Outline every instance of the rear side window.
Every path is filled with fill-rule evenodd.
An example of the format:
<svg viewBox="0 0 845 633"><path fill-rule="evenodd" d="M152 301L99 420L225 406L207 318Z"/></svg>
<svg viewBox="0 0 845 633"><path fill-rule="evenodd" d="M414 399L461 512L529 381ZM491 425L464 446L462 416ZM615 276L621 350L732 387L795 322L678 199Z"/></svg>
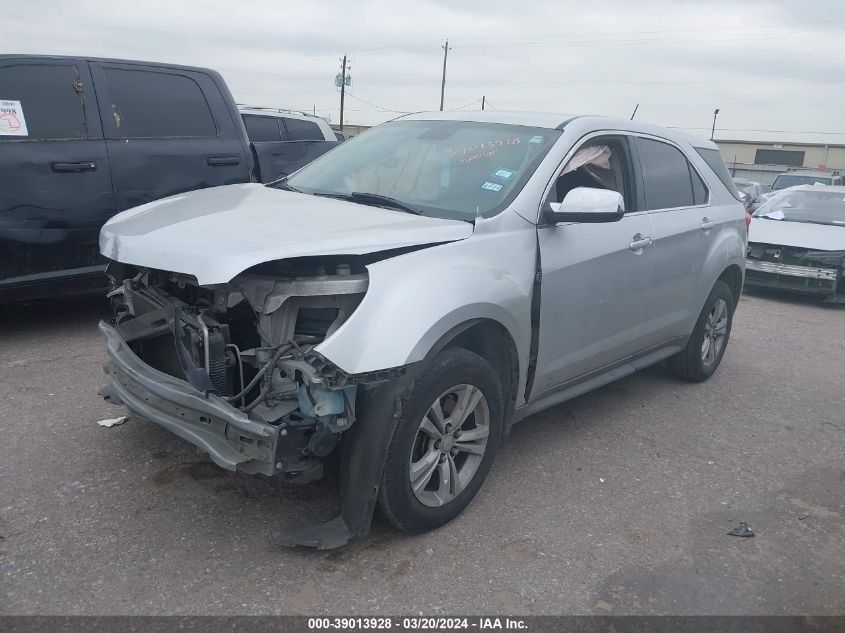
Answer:
<svg viewBox="0 0 845 633"><path fill-rule="evenodd" d="M705 203L707 194L705 186L682 152L670 144L645 138L637 138L642 165L647 209L652 210L691 206Z"/></svg>
<svg viewBox="0 0 845 633"><path fill-rule="evenodd" d="M705 161L719 179L733 196L738 200L740 199L739 194L724 162L718 150L705 148L695 147L696 151Z"/></svg>
<svg viewBox="0 0 845 633"><path fill-rule="evenodd" d="M243 118L247 132L248 137L251 142L277 142L281 140L280 136L278 120L276 117L271 117L252 115L243 115Z"/></svg>
<svg viewBox="0 0 845 633"><path fill-rule="evenodd" d="M112 68L104 69L109 88L114 126L119 136L126 138L197 137L211 137L216 135L217 131L210 109L199 85L192 79L184 75L170 73Z"/></svg>
<svg viewBox="0 0 845 633"><path fill-rule="evenodd" d="M291 141L312 140L325 140L319 126L315 123L298 119L288 118L284 118Z"/></svg>
<svg viewBox="0 0 845 633"><path fill-rule="evenodd" d="M5 119L0 126L0 140L23 139L77 139L87 137L86 121L82 95L82 86L77 65L20 64L0 67L0 100L20 102L21 112L13 112L13 107L1 114ZM25 128L26 135L21 134Z"/></svg>

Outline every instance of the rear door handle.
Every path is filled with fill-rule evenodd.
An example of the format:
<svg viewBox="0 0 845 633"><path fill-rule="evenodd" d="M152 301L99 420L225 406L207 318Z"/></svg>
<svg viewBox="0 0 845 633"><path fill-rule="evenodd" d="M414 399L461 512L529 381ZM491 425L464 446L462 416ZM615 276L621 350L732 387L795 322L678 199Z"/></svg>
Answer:
<svg viewBox="0 0 845 633"><path fill-rule="evenodd" d="M56 162L51 164L52 170L55 172L62 172L75 173L89 171L95 171L97 168L96 162L92 161L84 161L80 162Z"/></svg>
<svg viewBox="0 0 845 633"><path fill-rule="evenodd" d="M703 217L701 225L701 229L705 231L711 229L715 226L715 222L711 220L707 217Z"/></svg>
<svg viewBox="0 0 845 633"><path fill-rule="evenodd" d="M221 157L211 157L207 158L206 162L208 166L236 166L240 164L240 159L236 156L223 156Z"/></svg>
<svg viewBox="0 0 845 633"><path fill-rule="evenodd" d="M652 244L653 238L644 236L640 233L636 233L633 237L629 245L630 250L635 252L639 251L641 252Z"/></svg>

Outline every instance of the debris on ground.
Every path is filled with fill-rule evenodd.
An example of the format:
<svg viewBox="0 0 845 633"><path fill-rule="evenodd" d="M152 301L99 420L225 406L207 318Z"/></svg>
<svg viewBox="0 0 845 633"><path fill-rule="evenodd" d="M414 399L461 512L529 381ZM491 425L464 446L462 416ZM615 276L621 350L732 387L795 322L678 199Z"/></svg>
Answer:
<svg viewBox="0 0 845 633"><path fill-rule="evenodd" d="M121 417L100 420L96 422L99 425L107 428L122 424L127 420L128 416L119 416Z"/></svg>
<svg viewBox="0 0 845 633"><path fill-rule="evenodd" d="M754 537L755 535L752 529L748 524L744 522L740 522L739 525L727 533L729 535L748 538L749 537Z"/></svg>

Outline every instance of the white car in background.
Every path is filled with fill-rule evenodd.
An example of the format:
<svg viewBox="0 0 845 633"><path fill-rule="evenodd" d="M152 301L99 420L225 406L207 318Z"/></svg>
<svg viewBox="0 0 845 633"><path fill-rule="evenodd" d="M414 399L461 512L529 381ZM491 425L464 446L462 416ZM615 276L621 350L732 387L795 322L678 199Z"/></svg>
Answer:
<svg viewBox="0 0 845 633"><path fill-rule="evenodd" d="M733 181L742 198L748 212L753 213L765 200L764 196L772 192L772 190L770 186L757 182L739 178L734 178Z"/></svg>
<svg viewBox="0 0 845 633"><path fill-rule="evenodd" d="M282 178L294 172L338 145L339 140L327 121L320 117L290 110L239 105L238 109L257 160L261 168L262 182L268 182Z"/></svg>
<svg viewBox="0 0 845 633"><path fill-rule="evenodd" d="M822 296L829 302L845 303L845 186L802 185L779 191L754 213L750 227L746 267L746 286L752 286L783 289Z"/></svg>

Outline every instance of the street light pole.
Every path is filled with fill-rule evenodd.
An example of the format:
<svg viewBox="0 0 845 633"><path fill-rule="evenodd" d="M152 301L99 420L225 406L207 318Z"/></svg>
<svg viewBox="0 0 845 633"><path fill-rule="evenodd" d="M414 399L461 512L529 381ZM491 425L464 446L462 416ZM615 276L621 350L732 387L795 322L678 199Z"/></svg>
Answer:
<svg viewBox="0 0 845 633"><path fill-rule="evenodd" d="M710 140L713 141L715 132L716 120L719 113L719 108L716 108L714 111L712 128L711 131L711 135Z"/></svg>

